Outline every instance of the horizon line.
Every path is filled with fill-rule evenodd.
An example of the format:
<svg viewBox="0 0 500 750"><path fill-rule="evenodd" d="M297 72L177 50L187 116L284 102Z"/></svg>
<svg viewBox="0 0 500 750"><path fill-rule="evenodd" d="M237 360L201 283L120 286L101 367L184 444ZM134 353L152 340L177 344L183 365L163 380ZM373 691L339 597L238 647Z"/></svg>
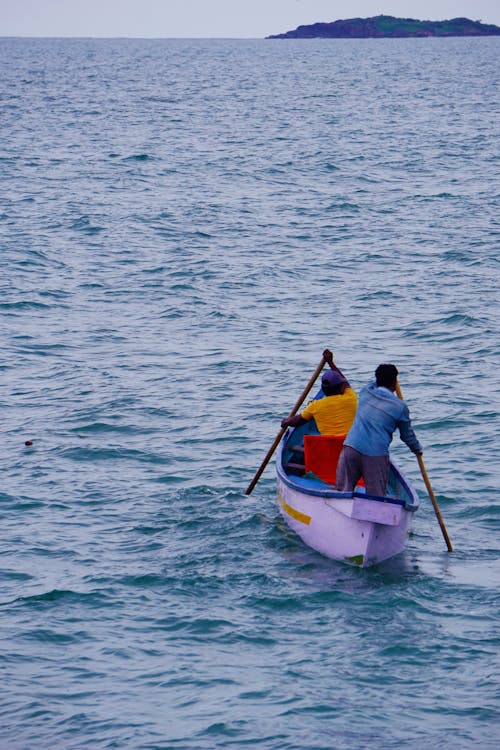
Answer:
<svg viewBox="0 0 500 750"><path fill-rule="evenodd" d="M192 40L209 41L228 40L232 41L247 40L290 42L322 41L366 41L370 40L378 41L382 39L388 40L439 39L465 38L470 39L497 38L496 35L451 35L419 37L415 36L411 37L321 37L276 39L275 35L259 36L158 36L95 35L93 36L85 35L50 35L32 34L28 35L10 34L0 34L0 39L48 39L113 40Z"/></svg>

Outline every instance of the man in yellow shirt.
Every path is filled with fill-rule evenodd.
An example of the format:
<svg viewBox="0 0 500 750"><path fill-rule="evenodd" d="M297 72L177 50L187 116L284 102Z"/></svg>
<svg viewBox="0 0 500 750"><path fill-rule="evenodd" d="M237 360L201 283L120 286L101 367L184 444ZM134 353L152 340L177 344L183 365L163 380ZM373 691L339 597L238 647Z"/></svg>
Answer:
<svg viewBox="0 0 500 750"><path fill-rule="evenodd" d="M333 362L333 353L327 349L323 353L324 358L331 368L323 374L321 383L324 397L313 401L299 414L282 420L281 427L299 426L314 418L320 434L338 437L344 437L351 428L356 413L357 403L357 397L346 378Z"/></svg>

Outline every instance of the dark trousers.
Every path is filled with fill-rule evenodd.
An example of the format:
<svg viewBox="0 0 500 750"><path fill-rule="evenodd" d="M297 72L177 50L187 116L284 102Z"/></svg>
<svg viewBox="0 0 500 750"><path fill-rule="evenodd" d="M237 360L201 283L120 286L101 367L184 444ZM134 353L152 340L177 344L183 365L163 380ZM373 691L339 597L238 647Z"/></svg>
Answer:
<svg viewBox="0 0 500 750"><path fill-rule="evenodd" d="M367 493L380 496L386 495L390 464L388 455L380 456L367 456L349 446L344 446L339 458L336 476L336 489L343 492L352 492L360 478L364 478Z"/></svg>

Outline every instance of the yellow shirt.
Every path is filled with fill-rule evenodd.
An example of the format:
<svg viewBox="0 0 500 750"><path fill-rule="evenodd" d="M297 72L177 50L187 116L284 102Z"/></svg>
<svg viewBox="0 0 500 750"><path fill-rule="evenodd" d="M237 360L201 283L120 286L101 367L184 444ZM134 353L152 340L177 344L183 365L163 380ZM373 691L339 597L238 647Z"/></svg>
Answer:
<svg viewBox="0 0 500 750"><path fill-rule="evenodd" d="M313 417L321 435L341 436L345 436L351 427L356 413L357 403L357 397L352 388L347 388L343 394L329 396L313 401L301 412L301 416L308 421Z"/></svg>

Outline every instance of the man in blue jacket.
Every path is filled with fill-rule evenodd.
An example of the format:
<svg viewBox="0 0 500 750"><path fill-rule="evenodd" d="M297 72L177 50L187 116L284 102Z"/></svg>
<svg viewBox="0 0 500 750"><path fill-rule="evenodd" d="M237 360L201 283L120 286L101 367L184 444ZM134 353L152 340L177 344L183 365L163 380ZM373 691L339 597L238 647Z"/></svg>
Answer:
<svg viewBox="0 0 500 750"><path fill-rule="evenodd" d="M343 449L339 459L336 477L336 487L339 491L352 492L360 477L364 478L367 493L382 496L386 494L389 474L389 448L395 429L399 429L401 439L406 443L412 452L422 455L422 448L411 426L408 406L395 395L398 371L394 364L382 364L377 367L375 374L375 381L363 387L359 394L358 407L353 425L346 437Z"/></svg>

